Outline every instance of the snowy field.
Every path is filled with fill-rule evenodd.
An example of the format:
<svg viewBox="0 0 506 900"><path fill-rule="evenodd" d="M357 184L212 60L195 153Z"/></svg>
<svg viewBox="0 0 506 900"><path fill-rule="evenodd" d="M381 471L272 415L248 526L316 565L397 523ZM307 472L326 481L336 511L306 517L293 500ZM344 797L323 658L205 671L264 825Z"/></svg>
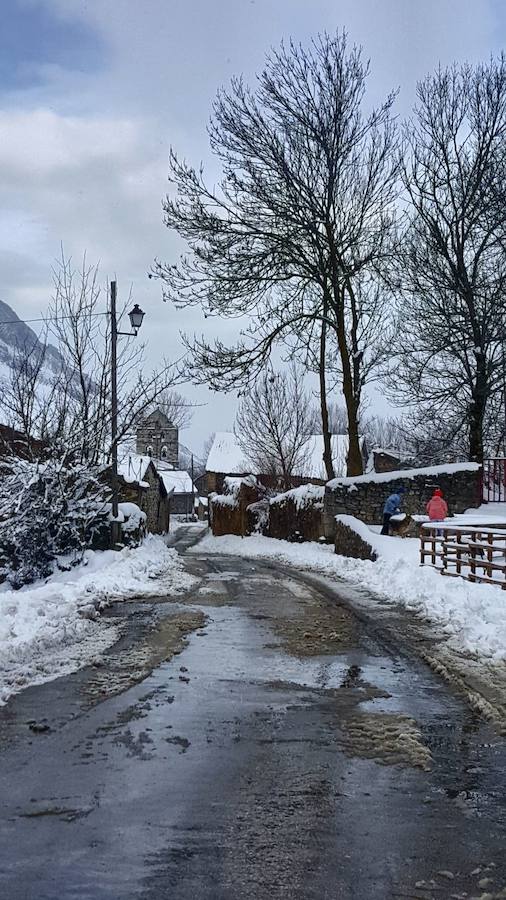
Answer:
<svg viewBox="0 0 506 900"><path fill-rule="evenodd" d="M312 543L296 544L261 536L242 538L234 536L214 537L209 535L196 547L196 552L235 555L251 558L270 558L295 567L328 576L344 579L392 602L400 604L433 623L446 635L450 646L459 652L471 653L486 658L488 662L499 662L506 659L506 592L495 586L474 584L459 578L444 577L430 567L419 565L420 540L381 536L365 525L353 519L354 526L373 547L378 555L377 562L365 561L335 555L333 546Z"/></svg>
<svg viewBox="0 0 506 900"><path fill-rule="evenodd" d="M16 591L0 586L0 703L4 703L10 695L30 685L46 681L75 670L89 663L118 639L118 628L100 619L100 611L112 602L142 595L160 596L189 588L195 579L185 573L177 552L167 547L161 537L149 536L141 547L120 551L88 552L84 564L68 572L56 574L45 580Z"/></svg>

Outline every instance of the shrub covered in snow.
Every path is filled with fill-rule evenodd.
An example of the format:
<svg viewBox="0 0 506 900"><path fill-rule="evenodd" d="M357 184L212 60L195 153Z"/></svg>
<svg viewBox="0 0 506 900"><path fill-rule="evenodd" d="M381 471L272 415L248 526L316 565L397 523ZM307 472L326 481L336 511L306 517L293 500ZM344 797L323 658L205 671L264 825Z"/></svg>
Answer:
<svg viewBox="0 0 506 900"><path fill-rule="evenodd" d="M85 549L93 544L96 533L103 527L107 512L108 488L100 481L100 469L77 465L67 465L64 461L51 459L43 463L13 458L2 462L0 473L0 575L16 588L52 573L58 560L65 566L69 567L81 561Z"/></svg>

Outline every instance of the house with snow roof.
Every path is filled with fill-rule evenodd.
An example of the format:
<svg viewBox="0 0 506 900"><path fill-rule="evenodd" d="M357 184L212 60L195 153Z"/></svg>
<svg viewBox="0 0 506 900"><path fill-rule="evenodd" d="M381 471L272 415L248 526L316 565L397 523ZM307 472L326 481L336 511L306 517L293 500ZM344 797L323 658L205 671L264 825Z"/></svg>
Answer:
<svg viewBox="0 0 506 900"><path fill-rule="evenodd" d="M146 528L149 533L165 533L169 531L172 496L172 491L163 481L151 457L144 455L126 452L118 454L118 470L119 492L121 502L133 502L146 514Z"/></svg>
<svg viewBox="0 0 506 900"><path fill-rule="evenodd" d="M253 473L267 486L277 487L273 482L273 477L267 473L258 472L242 450L234 432L216 432L208 457L206 465L207 488L209 492L215 491L219 493L223 491L224 479L228 476L242 476ZM293 474L294 487L308 483L325 484L327 479L323 456L323 434L309 435L300 458L300 462ZM331 435L332 455L336 477L346 476L346 465L348 449L348 436L341 434ZM362 437L361 445L365 463L366 445Z"/></svg>

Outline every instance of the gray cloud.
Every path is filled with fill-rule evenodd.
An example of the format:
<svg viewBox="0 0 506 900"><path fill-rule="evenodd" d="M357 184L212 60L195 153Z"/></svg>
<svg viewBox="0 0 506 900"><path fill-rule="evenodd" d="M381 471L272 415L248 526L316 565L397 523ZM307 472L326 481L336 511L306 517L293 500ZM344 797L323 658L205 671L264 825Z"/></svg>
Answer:
<svg viewBox="0 0 506 900"><path fill-rule="evenodd" d="M182 247L162 225L161 201L166 189L167 155L170 144L193 161L203 160L212 178L218 174L208 153L206 125L216 88L241 71L252 80L270 46L287 37L305 41L318 30L346 26L351 40L362 44L371 61L370 97L373 101L400 85L399 110L404 116L413 104L415 81L442 61L485 58L497 50L504 31L504 11L491 0L426 0L416 3L399 0L312 0L213 0L142 0L30 0L40 11L44 8L68 23L81 23L94 30L105 55L97 68L79 72L34 59L37 77L22 89L4 88L0 117L0 187L3 199L0 215L0 261L4 261L0 297L15 307L20 316L44 310L51 288L51 265L63 240L66 250L78 258L87 250L90 261L101 259L104 276L117 276L121 292L134 289L135 298L148 312L143 328L153 366L164 356L177 357L181 352L178 329L234 336L236 324L204 321L198 310L177 312L161 303L159 285L146 279L153 258L174 259ZM231 399L189 386L187 395L210 405L199 411L184 441L199 446L212 429L231 427L235 410Z"/></svg>

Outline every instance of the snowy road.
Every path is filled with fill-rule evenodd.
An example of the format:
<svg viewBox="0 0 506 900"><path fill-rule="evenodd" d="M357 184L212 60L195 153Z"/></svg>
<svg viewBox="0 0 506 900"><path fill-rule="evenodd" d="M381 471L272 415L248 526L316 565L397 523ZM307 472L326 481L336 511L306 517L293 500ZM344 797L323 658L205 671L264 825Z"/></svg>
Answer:
<svg viewBox="0 0 506 900"><path fill-rule="evenodd" d="M505 742L420 661L405 654L390 631L372 628L315 583L265 562L191 554L194 531L187 530L178 542L198 583L185 597L124 602L110 612L127 620L124 638L104 656L103 664L24 691L0 709L0 896L13 900L145 900L321 898L455 898L501 896L506 882Z"/></svg>

